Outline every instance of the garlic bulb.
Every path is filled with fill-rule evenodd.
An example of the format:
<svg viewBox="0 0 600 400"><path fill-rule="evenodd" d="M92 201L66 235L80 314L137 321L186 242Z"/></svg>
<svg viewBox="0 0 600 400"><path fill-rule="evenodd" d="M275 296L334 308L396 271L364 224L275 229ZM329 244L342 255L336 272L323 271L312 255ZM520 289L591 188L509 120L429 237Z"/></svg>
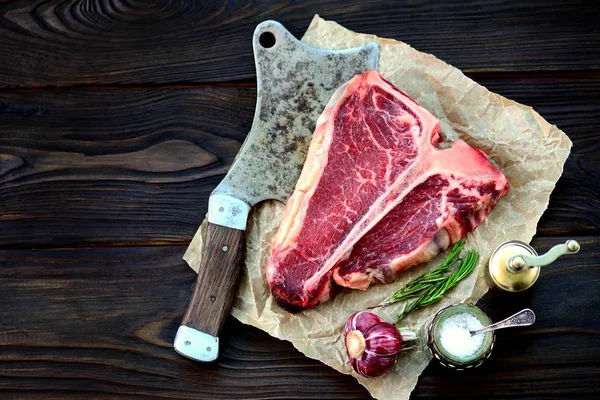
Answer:
<svg viewBox="0 0 600 400"><path fill-rule="evenodd" d="M362 311L353 314L346 323L344 331L344 340L350 363L356 372L366 377L375 377L380 376L387 372L396 362L398 353L402 351L404 342L416 339L416 335L408 331L399 331L394 324L386 322L372 312Z"/></svg>

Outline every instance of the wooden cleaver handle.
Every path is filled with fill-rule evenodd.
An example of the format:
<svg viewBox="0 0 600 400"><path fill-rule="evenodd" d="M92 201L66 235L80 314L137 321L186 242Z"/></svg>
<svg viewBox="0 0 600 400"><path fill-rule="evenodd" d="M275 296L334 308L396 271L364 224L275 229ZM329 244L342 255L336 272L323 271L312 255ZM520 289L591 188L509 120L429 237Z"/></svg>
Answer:
<svg viewBox="0 0 600 400"><path fill-rule="evenodd" d="M203 249L203 254L196 283L190 303L181 324L217 338L229 313L239 282L244 247L243 243L244 237L244 231L230 228L219 225L208 223L205 243ZM191 347L195 344L185 341Z"/></svg>

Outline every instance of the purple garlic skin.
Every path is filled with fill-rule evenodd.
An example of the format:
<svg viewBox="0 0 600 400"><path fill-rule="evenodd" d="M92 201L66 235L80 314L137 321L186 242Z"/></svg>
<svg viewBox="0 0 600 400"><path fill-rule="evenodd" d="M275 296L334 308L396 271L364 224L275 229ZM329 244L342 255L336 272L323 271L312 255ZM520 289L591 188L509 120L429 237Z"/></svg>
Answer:
<svg viewBox="0 0 600 400"><path fill-rule="evenodd" d="M384 321L380 317L373 313L365 311L361 311L350 316L345 326L344 333L344 340L350 363L355 371L361 375L367 377L376 377L385 374L396 362L398 353L402 352L403 340L402 336L395 325Z"/></svg>

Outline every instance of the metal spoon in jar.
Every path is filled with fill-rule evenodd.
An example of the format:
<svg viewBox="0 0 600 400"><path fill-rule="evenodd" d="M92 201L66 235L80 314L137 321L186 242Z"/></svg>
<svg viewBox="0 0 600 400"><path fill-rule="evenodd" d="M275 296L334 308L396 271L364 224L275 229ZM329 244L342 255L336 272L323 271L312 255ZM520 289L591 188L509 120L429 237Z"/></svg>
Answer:
<svg viewBox="0 0 600 400"><path fill-rule="evenodd" d="M525 309L503 320L485 327L475 330L470 331L471 336L482 333L499 329L521 326L529 326L534 323L536 318L534 312L530 309Z"/></svg>

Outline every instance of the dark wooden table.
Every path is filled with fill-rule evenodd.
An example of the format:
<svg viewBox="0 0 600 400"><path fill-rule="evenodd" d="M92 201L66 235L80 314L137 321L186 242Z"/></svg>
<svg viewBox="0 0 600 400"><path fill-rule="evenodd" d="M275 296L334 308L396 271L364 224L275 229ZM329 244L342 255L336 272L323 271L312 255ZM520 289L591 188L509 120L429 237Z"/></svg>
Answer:
<svg viewBox="0 0 600 400"><path fill-rule="evenodd" d="M568 134L575 145L533 242L541 251L570 237L581 241L583 251L544 269L536 287L522 294L485 296L480 305L497 319L529 305L539 317L532 329L499 331L497 349L488 365L467 374L453 374L432 363L422 376L412 397L566 398L600 398L600 236L600 8L596 1L511 1L451 2L297 1L258 2L94 0L0 2L0 398L320 398L366 398L369 394L352 379L300 354L291 345L231 319L227 322L222 355L217 365L201 365L178 356L170 347L196 277L181 258L205 213L209 193L225 174L251 125L255 100L255 80L251 42L252 29L262 20L276 19L300 37L315 13L355 30L403 40L420 50L433 53L492 90L534 108Z"/></svg>

